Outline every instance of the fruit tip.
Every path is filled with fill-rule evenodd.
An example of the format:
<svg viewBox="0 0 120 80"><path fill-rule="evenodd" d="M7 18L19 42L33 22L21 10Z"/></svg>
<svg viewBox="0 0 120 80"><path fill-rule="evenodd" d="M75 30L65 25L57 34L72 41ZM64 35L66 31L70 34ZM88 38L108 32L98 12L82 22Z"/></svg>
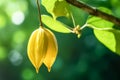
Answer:
<svg viewBox="0 0 120 80"><path fill-rule="evenodd" d="M38 74L39 73L39 69L36 68L36 73Z"/></svg>
<svg viewBox="0 0 120 80"><path fill-rule="evenodd" d="M51 68L48 68L48 72L52 71L51 70Z"/></svg>

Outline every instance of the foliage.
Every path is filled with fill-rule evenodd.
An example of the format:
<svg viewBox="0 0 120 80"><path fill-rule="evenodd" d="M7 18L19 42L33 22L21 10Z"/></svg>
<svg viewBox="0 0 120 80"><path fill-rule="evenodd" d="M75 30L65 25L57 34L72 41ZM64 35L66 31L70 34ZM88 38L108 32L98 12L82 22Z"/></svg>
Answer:
<svg viewBox="0 0 120 80"><path fill-rule="evenodd" d="M53 18L56 18L60 16L69 16L69 12L68 7L69 7L68 3L64 0L55 0L49 1L51 0L47 1L49 0L43 0L42 3L50 14L52 14Z"/></svg>
<svg viewBox="0 0 120 80"><path fill-rule="evenodd" d="M112 30L112 32L116 32L116 31L113 27L114 24L111 22L104 20L104 19L93 16L91 16L87 19L86 24L88 25L85 25L93 29L94 29L94 33L99 40L107 47L114 52L120 54L120 53L119 51L115 51L120 48L119 46L115 46L115 45L120 45L119 43L116 44L116 41L118 42L119 40L118 38L114 38L115 37L113 36L108 36L111 34L108 34L109 30ZM52 0L52 4L50 6L49 4L49 0L47 4L45 0L43 1L43 5L52 16L53 14L53 19L54 17L56 18L62 16L67 17L66 13L67 14L69 14L69 16L71 12L71 15L70 17L73 17L72 10L71 11L69 10L73 7L69 5L68 5L66 1L64 0ZM111 10L108 9L104 7L100 7L99 10L100 10L107 13L112 15L112 14ZM49 23L46 19L46 22L44 18L43 22L49 27L53 26L55 25L57 21L56 22L54 21L53 23ZM59 30L58 32L64 32L64 29L60 29L52 28L52 29L56 31ZM104 32L105 35L99 33L100 32L102 33L103 30L107 30L105 31ZM58 5L60 5L62 4L65 5L61 7ZM64 27L60 27L62 28L65 27L63 28L67 28L66 26L62 26ZM111 46L112 42L114 45L113 44L111 48ZM112 39L110 39L108 38L111 37ZM114 35L118 35L120 34L116 34ZM52 21L54 20L49 20ZM100 30L99 32L97 31ZM114 41L113 39L114 39L115 39ZM108 42L109 40L109 44Z"/></svg>
<svg viewBox="0 0 120 80"><path fill-rule="evenodd" d="M53 30L58 31L56 32L69 33L72 31L67 27L67 24L66 26L63 22L62 24L61 22L56 20L51 17L46 15L42 15L42 19L43 23ZM50 21L50 22L49 23L49 21Z"/></svg>
<svg viewBox="0 0 120 80"><path fill-rule="evenodd" d="M88 26L89 26L94 29L106 30L113 29L113 25L115 25L113 23L105 20L104 19L93 16L90 16L87 21ZM101 7L98 9L104 12L107 12L108 14L112 14L111 10L108 9L103 7Z"/></svg>
<svg viewBox="0 0 120 80"><path fill-rule="evenodd" d="M107 47L114 52L120 54L120 44L119 46L120 42L120 39L119 34L120 36L120 31L118 30L94 30L95 35L98 39L99 40Z"/></svg>

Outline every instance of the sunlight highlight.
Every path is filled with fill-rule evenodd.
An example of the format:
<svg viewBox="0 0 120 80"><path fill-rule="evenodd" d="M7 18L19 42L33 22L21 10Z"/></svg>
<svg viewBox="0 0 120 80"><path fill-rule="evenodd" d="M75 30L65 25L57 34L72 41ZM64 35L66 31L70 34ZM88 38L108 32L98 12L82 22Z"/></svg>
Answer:
<svg viewBox="0 0 120 80"><path fill-rule="evenodd" d="M19 66L22 62L23 58L22 55L17 51L13 50L9 53L9 57L8 55L10 62L15 66Z"/></svg>
<svg viewBox="0 0 120 80"><path fill-rule="evenodd" d="M12 18L12 22L17 25L18 25L22 24L25 18L25 16L23 12L21 11L15 11L17 12L13 13Z"/></svg>

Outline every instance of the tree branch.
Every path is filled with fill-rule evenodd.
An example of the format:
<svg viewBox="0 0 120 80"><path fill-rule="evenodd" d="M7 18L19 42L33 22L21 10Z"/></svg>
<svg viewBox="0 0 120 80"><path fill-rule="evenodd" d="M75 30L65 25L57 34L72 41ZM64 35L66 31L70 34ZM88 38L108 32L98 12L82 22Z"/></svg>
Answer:
<svg viewBox="0 0 120 80"><path fill-rule="evenodd" d="M111 22L115 24L120 26L120 19L114 16L103 12L99 10L89 6L83 3L76 0L66 0L67 2L77 7L82 9L83 10L87 12L91 15L99 17Z"/></svg>

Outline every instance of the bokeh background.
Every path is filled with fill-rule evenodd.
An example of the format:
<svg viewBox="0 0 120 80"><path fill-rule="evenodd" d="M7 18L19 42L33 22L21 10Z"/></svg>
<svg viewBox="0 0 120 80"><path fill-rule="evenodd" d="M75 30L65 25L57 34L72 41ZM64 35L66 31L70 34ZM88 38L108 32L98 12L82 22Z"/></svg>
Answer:
<svg viewBox="0 0 120 80"><path fill-rule="evenodd" d="M33 31L39 27L38 13L37 11L36 0L0 0L0 80L120 80L120 56L114 53L113 53L97 40L94 35L92 29L86 28L82 30L82 34L80 39L77 38L77 35L73 34L66 34L60 33L53 31L58 41L59 49L58 55L54 65L53 66L51 72L49 73L44 65L40 68L39 74L36 74L34 67L32 65L29 60L27 56L27 51L26 51L28 40L32 32ZM120 4L119 0L80 0L94 7L106 7L112 10L115 16L116 16L120 18ZM81 9L81 14L77 14L75 11L76 15L76 16L80 16L81 20L76 20L78 24L78 21L82 26L86 20L88 14L84 12ZM46 11L44 7L42 7L42 13L46 15ZM72 25L72 23L70 23L65 20L68 25ZM60 18L61 21L64 21L64 19Z"/></svg>

